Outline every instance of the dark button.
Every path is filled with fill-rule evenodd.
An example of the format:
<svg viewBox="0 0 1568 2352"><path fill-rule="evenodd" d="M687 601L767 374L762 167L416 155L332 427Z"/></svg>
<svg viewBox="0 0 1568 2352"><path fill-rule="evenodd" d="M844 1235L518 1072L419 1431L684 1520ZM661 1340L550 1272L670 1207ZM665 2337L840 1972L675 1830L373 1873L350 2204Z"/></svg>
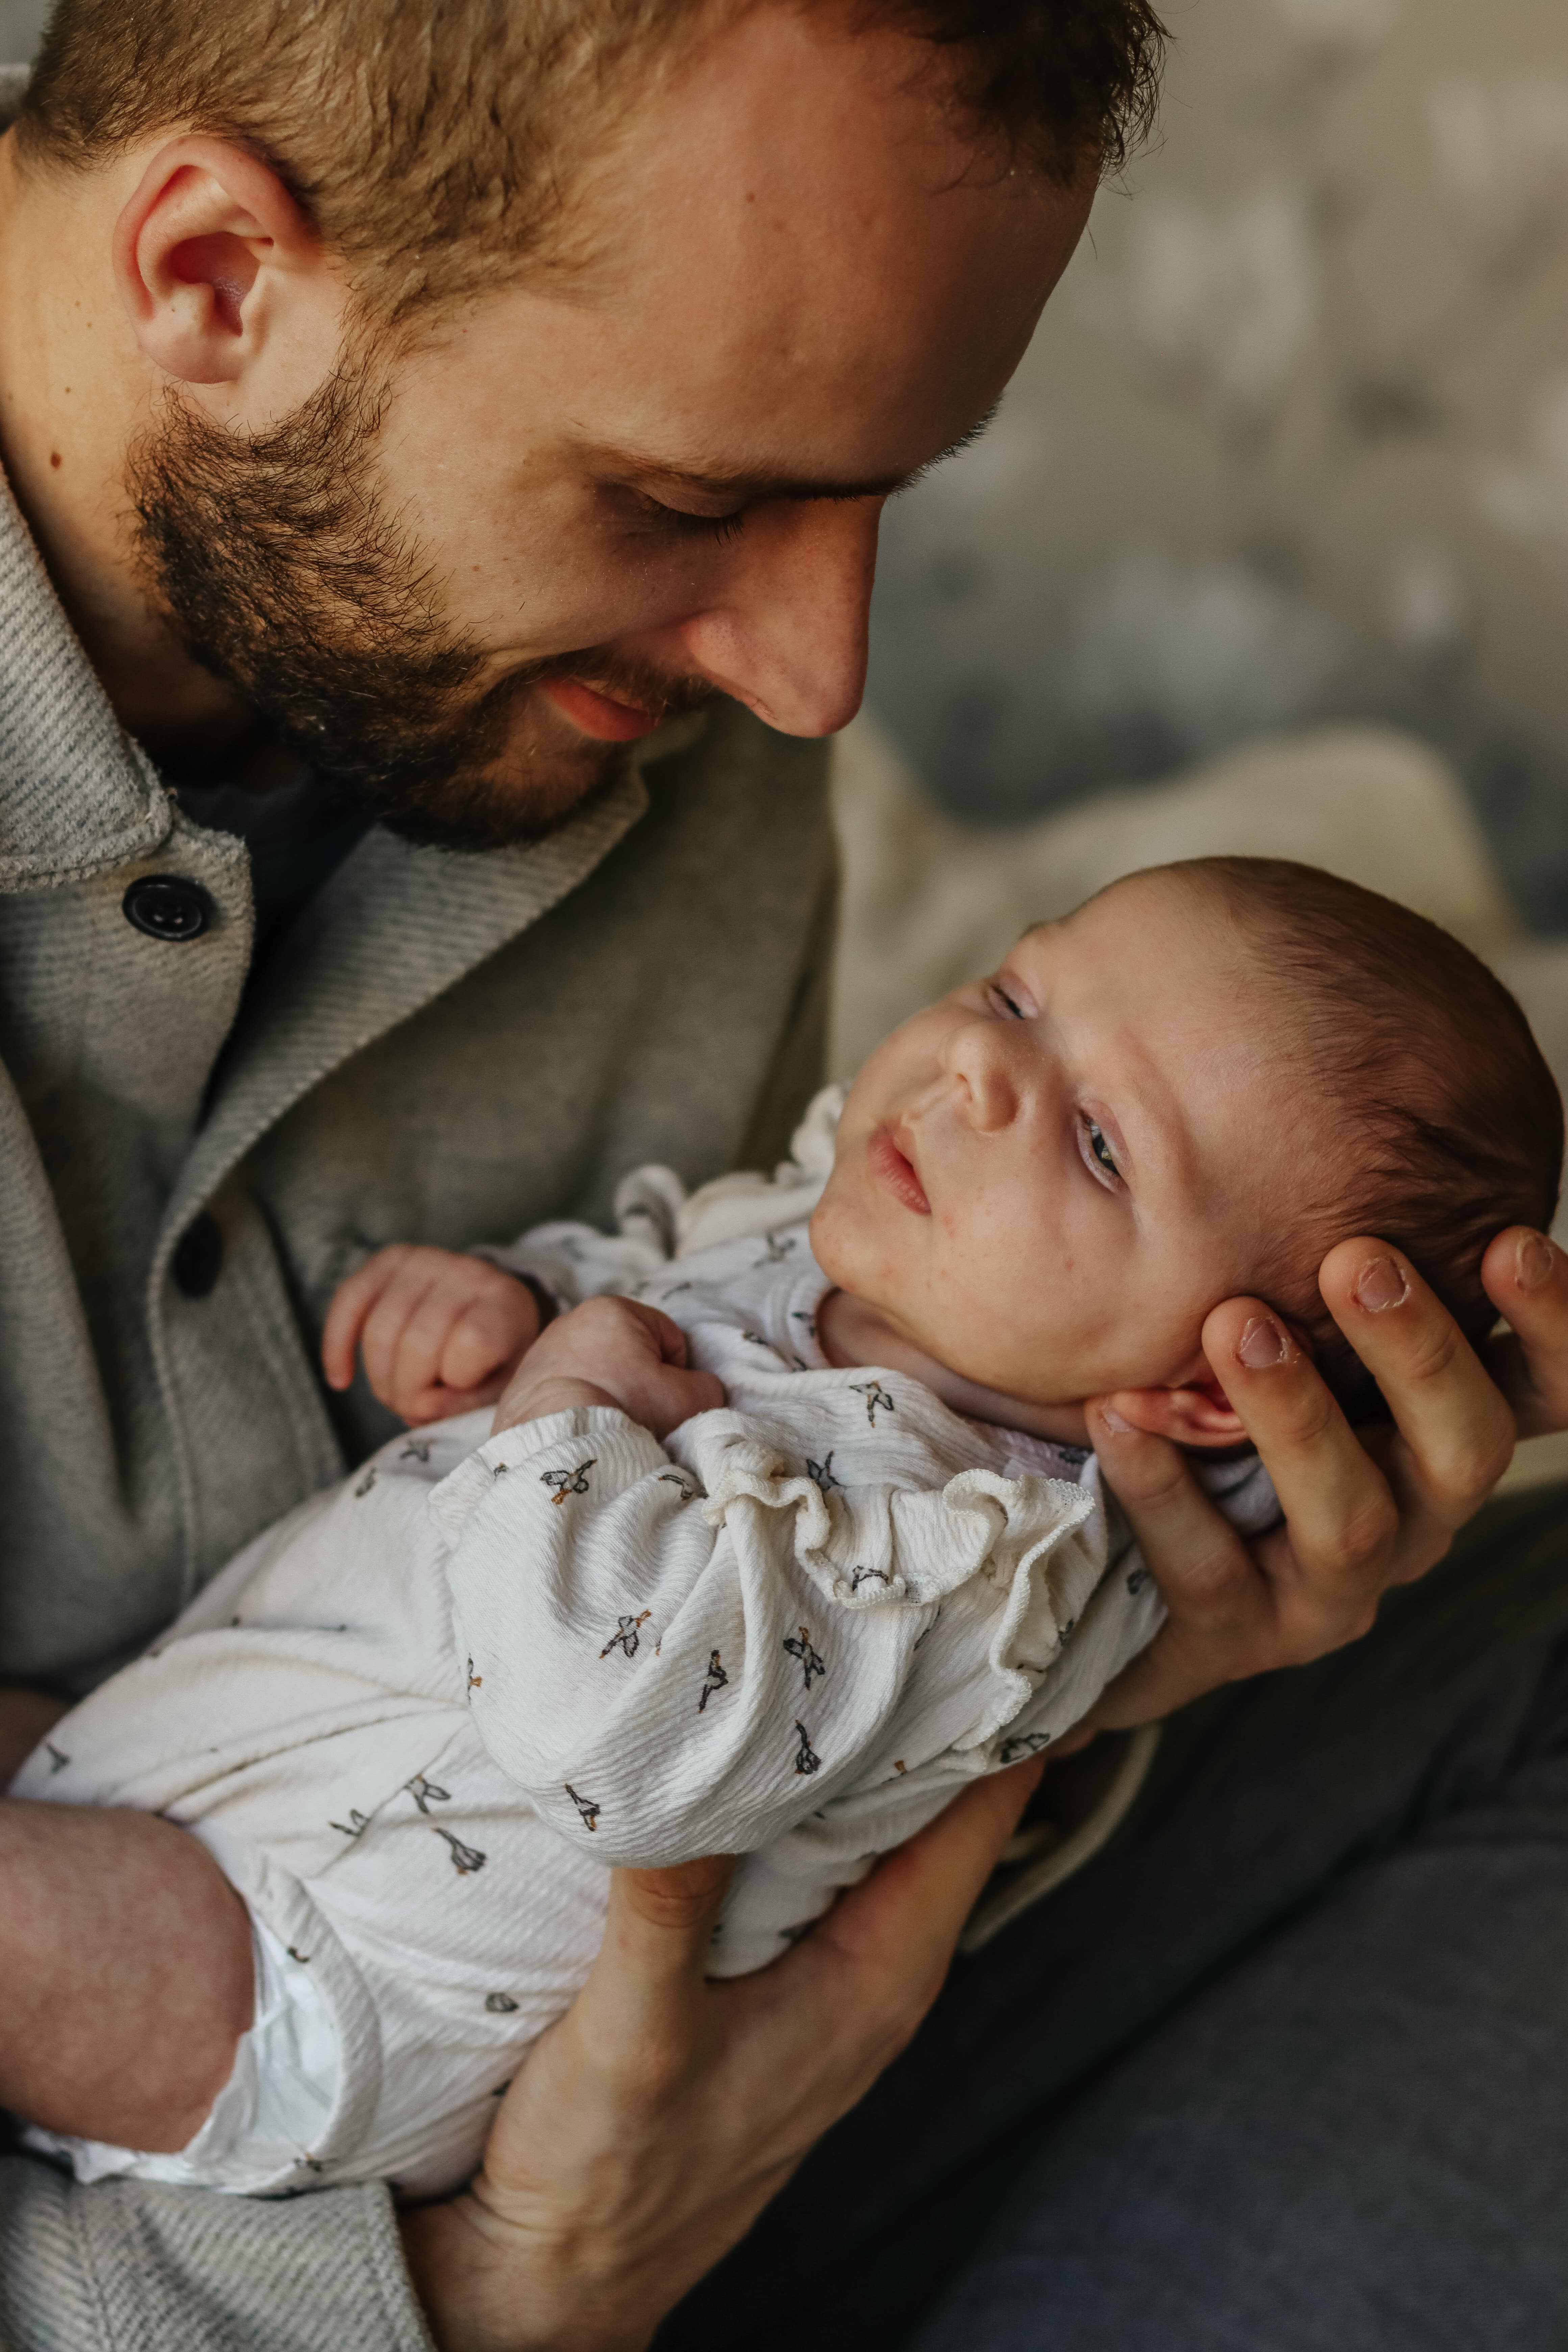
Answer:
<svg viewBox="0 0 1568 2352"><path fill-rule="evenodd" d="M122 909L129 921L147 936L164 942L185 942L198 938L209 928L214 910L206 893L197 885L181 877L144 876L132 883L123 896Z"/></svg>
<svg viewBox="0 0 1568 2352"><path fill-rule="evenodd" d="M224 1243L220 1227L211 1213L202 1213L184 1232L175 1248L171 1264L172 1277L180 1292L190 1299L207 1297L216 1285L223 1263Z"/></svg>

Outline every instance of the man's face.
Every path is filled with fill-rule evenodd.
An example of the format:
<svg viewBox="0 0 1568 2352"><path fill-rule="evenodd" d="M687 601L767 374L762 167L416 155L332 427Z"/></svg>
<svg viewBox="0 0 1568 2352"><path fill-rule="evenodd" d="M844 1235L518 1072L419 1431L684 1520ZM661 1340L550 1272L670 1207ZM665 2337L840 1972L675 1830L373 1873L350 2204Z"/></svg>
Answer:
<svg viewBox="0 0 1568 2352"><path fill-rule="evenodd" d="M731 695L784 732L816 736L843 726L860 702L879 516L885 495L973 428L999 396L1080 233L1092 189L1067 190L976 152L913 75L928 53L891 33L847 37L832 19L766 6L718 37L625 126L567 198L571 261L437 317L414 350L395 358L351 345L337 376L295 415L243 439L174 406L132 459L145 547L178 627L297 747L416 837L481 846L556 824L604 774L618 746L716 692Z"/></svg>

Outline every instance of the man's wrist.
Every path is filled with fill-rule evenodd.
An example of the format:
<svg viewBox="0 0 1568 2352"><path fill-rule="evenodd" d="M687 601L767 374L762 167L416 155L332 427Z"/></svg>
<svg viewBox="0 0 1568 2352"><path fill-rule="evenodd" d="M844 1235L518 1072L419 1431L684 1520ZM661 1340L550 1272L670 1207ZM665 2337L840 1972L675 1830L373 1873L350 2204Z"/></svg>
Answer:
<svg viewBox="0 0 1568 2352"><path fill-rule="evenodd" d="M498 2252L463 2210L472 2200L462 2197L403 2212L398 2222L404 2254L414 2292L439 2352L524 2352L529 2341L519 2326L507 2330L499 2317L510 2300L498 2276Z"/></svg>
<svg viewBox="0 0 1568 2352"><path fill-rule="evenodd" d="M469 2191L451 2200L406 2211L398 2218L404 2253L416 2296L439 2352L646 2352L654 2327L638 2323L629 2330L594 2315L594 2290L561 2252L551 2255L527 2233L493 2212Z"/></svg>

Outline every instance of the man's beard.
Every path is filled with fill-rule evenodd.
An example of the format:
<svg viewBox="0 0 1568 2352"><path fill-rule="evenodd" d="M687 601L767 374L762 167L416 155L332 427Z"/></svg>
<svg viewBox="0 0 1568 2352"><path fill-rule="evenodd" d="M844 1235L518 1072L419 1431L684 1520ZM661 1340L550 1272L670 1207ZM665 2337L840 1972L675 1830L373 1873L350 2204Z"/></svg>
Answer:
<svg viewBox="0 0 1568 2352"><path fill-rule="evenodd" d="M386 509L373 461L385 396L363 361L346 363L304 405L273 429L242 438L171 398L164 416L131 451L128 478L142 560L156 598L193 656L241 695L285 747L328 779L363 813L416 843L477 850L538 839L561 825L604 779L621 748L584 739L571 749L539 734L539 711L524 709L536 680L569 675L662 718L711 698L705 681L672 678L595 647L523 663L486 686L482 648L443 616L429 572Z"/></svg>

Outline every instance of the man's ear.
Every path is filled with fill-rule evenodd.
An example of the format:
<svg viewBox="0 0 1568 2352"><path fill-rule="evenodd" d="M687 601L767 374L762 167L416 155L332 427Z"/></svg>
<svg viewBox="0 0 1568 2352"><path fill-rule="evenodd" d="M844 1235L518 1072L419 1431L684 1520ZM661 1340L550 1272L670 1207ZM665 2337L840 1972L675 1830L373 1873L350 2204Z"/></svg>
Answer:
<svg viewBox="0 0 1568 2352"><path fill-rule="evenodd" d="M1143 1433L1163 1437L1188 1447L1223 1448L1247 1441L1247 1430L1217 1383L1171 1388L1153 1388L1119 1392L1103 1400L1108 1412Z"/></svg>
<svg viewBox="0 0 1568 2352"><path fill-rule="evenodd" d="M142 353L165 375L190 384L237 383L275 351L327 298L332 313L341 310L342 289L306 217L274 172L243 147L209 136L184 136L167 142L156 154L116 223L112 260L117 284ZM318 323L331 338L319 362L322 373L339 346L338 324L323 316Z"/></svg>

